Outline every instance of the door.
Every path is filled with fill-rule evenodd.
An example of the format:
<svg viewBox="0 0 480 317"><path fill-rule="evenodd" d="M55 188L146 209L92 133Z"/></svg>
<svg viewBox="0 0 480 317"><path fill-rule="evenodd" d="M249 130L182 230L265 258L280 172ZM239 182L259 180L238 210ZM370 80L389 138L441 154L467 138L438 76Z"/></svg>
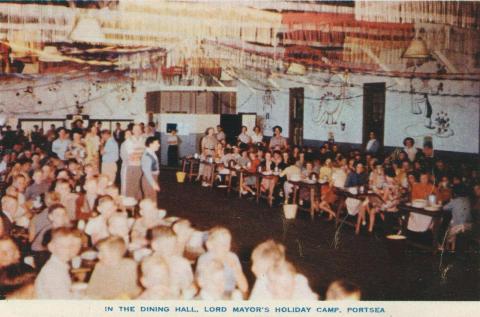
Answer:
<svg viewBox="0 0 480 317"><path fill-rule="evenodd" d="M290 100L289 123L289 137L291 145L303 146L303 126L304 104L304 88L290 88Z"/></svg>
<svg viewBox="0 0 480 317"><path fill-rule="evenodd" d="M236 140L237 136L241 133L242 119L242 115L226 114L222 114L220 117L220 124L223 129L226 136L226 142L232 144L237 144Z"/></svg>
<svg viewBox="0 0 480 317"><path fill-rule="evenodd" d="M368 83L364 84L363 105L363 143L365 146L369 139L369 133L374 132L378 141L383 145L384 133L385 105L385 92L386 90L385 83Z"/></svg>

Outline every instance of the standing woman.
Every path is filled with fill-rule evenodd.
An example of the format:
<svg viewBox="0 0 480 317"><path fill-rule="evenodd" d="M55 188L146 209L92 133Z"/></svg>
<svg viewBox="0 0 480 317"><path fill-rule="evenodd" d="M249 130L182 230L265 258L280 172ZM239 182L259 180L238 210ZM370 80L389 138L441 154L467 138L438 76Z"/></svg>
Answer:
<svg viewBox="0 0 480 317"><path fill-rule="evenodd" d="M167 139L168 146L168 150L167 154L168 158L168 166L173 167L177 167L178 165L178 149L179 139L177 135L177 130L173 129Z"/></svg>
<svg viewBox="0 0 480 317"><path fill-rule="evenodd" d="M206 131L205 135L201 141L201 152L202 150L201 158L204 160L210 157L214 158L216 146L218 141L215 135L215 131L213 127L209 127ZM202 184L203 187L209 186L209 181L213 175L213 170L210 165L200 164L199 174L202 178L203 183Z"/></svg>
<svg viewBox="0 0 480 317"><path fill-rule="evenodd" d="M98 134L97 127L95 126L91 126L88 131L85 137L86 157L85 162L86 164L90 164L95 167L98 172L99 169L99 155L100 139L97 134Z"/></svg>
<svg viewBox="0 0 480 317"><path fill-rule="evenodd" d="M122 165L122 170L123 173L121 179L122 191L122 195L140 200L143 197L140 189L141 177L142 177L141 162L142 157L145 150L145 139L142 132L141 125L135 124L132 128L132 135L125 140L121 147ZM125 170L123 167L125 165Z"/></svg>
<svg viewBox="0 0 480 317"><path fill-rule="evenodd" d="M277 150L284 151L288 149L288 144L286 138L284 138L281 134L283 129L279 126L275 126L274 128L273 126L273 134L274 134L270 140L269 146L270 150Z"/></svg>

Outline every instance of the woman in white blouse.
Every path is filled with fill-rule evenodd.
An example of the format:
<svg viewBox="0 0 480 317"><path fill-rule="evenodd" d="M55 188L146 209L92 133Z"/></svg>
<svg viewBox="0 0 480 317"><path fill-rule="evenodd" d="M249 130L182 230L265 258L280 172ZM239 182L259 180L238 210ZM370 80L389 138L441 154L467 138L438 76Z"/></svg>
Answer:
<svg viewBox="0 0 480 317"><path fill-rule="evenodd" d="M252 143L258 145L262 145L263 143L263 137L264 137L259 126L255 126L253 132L251 136Z"/></svg>

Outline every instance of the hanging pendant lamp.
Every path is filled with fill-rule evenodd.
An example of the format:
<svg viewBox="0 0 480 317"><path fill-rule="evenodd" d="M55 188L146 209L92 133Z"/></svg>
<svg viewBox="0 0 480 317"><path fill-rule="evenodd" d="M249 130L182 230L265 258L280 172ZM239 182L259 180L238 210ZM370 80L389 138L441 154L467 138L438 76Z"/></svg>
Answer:
<svg viewBox="0 0 480 317"><path fill-rule="evenodd" d="M420 38L414 38L404 53L402 57L404 58L417 59L425 59L430 57L431 56L426 44L424 40Z"/></svg>

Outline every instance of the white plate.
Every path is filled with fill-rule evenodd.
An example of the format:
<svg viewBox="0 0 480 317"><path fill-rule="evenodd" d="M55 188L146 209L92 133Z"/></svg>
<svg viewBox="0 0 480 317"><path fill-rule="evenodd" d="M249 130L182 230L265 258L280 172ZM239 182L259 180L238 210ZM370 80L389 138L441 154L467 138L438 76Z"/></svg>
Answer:
<svg viewBox="0 0 480 317"><path fill-rule="evenodd" d="M92 261L96 259L98 254L98 252L91 250L87 251L83 252L80 257L85 260Z"/></svg>
<svg viewBox="0 0 480 317"><path fill-rule="evenodd" d="M424 208L425 210L430 211L437 211L441 208L434 206L428 206Z"/></svg>
<svg viewBox="0 0 480 317"><path fill-rule="evenodd" d="M83 291L87 289L88 285L87 283L73 283L71 287L72 291Z"/></svg>
<svg viewBox="0 0 480 317"><path fill-rule="evenodd" d="M122 202L125 207L132 207L137 205L138 201L136 199L132 197L128 197L122 196Z"/></svg>

